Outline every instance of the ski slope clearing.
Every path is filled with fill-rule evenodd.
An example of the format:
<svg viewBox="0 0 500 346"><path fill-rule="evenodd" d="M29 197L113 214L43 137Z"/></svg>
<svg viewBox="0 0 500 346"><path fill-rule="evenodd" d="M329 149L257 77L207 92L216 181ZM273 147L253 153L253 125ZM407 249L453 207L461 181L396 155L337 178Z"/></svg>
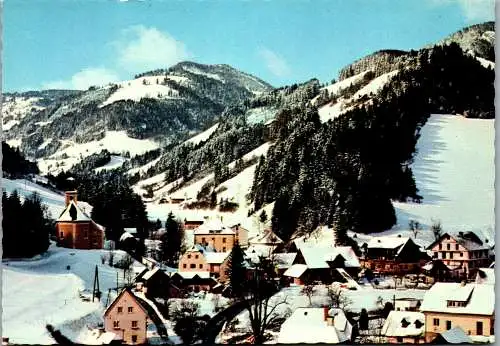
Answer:
<svg viewBox="0 0 500 346"><path fill-rule="evenodd" d="M159 75L157 76L147 76L128 81L122 82L118 84L119 88L111 95L98 107L104 107L117 101L126 100L139 101L143 98L154 98L163 99L168 98L175 99L179 98L178 91L166 85L162 84L165 79L165 75Z"/></svg>
<svg viewBox="0 0 500 346"><path fill-rule="evenodd" d="M66 147L58 151L46 159L39 160L38 164L41 172L45 174L50 172L54 174L70 169L74 165L80 162L82 158L92 155L90 154L98 153L105 149L112 153L118 153L129 152L131 156L141 154L156 149L160 146L152 140L142 140L129 137L125 131L107 131L105 137L100 140L81 144L70 141L65 142Z"/></svg>
<svg viewBox="0 0 500 346"><path fill-rule="evenodd" d="M2 130L7 131L11 128L19 123L19 121L29 114L43 110L45 108L38 105L38 104L42 98L35 97L7 96L5 96L2 102ZM4 119L9 119L8 121L4 121Z"/></svg>
<svg viewBox="0 0 500 346"><path fill-rule="evenodd" d="M123 270L101 264L101 255L108 254L107 250L80 250L59 248L52 244L48 251L44 254L28 260L4 260L2 276L2 330L3 336L9 337L12 343L21 344L53 344L54 340L49 336L45 329L45 325L50 323L74 341L83 343L89 331L87 327L94 328L101 322L108 290L116 287L118 273L118 284L123 285ZM99 272L100 289L103 293L103 298L101 302L91 302L82 300L79 295L91 296L93 286L94 272L97 264ZM115 251L115 261L126 254L122 251ZM142 264L135 262L134 267L143 268ZM114 300L114 293L109 297Z"/></svg>
<svg viewBox="0 0 500 346"><path fill-rule="evenodd" d="M365 95L375 94L387 84L392 78L395 75L400 71L396 70L380 75L379 77L375 78L369 83L354 94L353 99L357 99Z"/></svg>
<svg viewBox="0 0 500 346"><path fill-rule="evenodd" d="M482 66L486 68L490 68L494 69L495 67L495 63L483 58L479 57L475 57L481 64Z"/></svg>
<svg viewBox="0 0 500 346"><path fill-rule="evenodd" d="M13 180L5 178L2 178L2 189L6 191L9 194L16 190L21 198L21 200L32 195L35 191L38 193L43 204L47 206L49 212L52 218L57 219L65 207L65 198L63 194L44 187L25 179L17 179ZM87 202L82 201L78 201L79 206L89 215L90 215L92 208Z"/></svg>
<svg viewBox="0 0 500 346"><path fill-rule="evenodd" d="M344 99L339 99L336 103L332 104L327 104L317 110L320 118L320 122L324 123L332 119L336 118L348 110L345 107Z"/></svg>
<svg viewBox="0 0 500 346"><path fill-rule="evenodd" d="M394 203L397 215L397 230L408 229L408 223L410 219L417 221L427 230L432 225L432 219L440 220L445 230L472 230L483 234L491 243L494 239L494 203L495 199L494 178L495 171L494 152L494 119L469 119L459 116L433 114L422 129L421 136L417 144L417 153L412 168L419 193L423 198L422 204L408 203ZM421 236L433 241L432 233L423 231Z"/></svg>
<svg viewBox="0 0 500 346"><path fill-rule="evenodd" d="M211 127L203 132L202 132L195 136L185 141L184 143L187 144L189 143L195 146L199 144L200 143L207 141L211 135L215 132L219 125L217 122L216 124Z"/></svg>
<svg viewBox="0 0 500 346"><path fill-rule="evenodd" d="M329 85L320 89L321 91L326 90L327 90L329 94L334 95L338 95L340 91L352 85L358 83L370 70L368 70L363 72L345 79ZM311 101L312 104L316 104L317 100L319 97L319 95L314 98Z"/></svg>
<svg viewBox="0 0 500 346"><path fill-rule="evenodd" d="M120 167L124 164L123 163L127 161L127 159L121 156L113 155L111 155L111 159L110 162L105 165L104 165L93 170L97 173L98 172L115 169Z"/></svg>

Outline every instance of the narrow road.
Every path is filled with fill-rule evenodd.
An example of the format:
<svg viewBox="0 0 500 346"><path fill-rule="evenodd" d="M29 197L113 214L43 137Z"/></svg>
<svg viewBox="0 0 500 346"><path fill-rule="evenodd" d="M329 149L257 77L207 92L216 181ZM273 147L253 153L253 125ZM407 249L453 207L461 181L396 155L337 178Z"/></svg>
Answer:
<svg viewBox="0 0 500 346"><path fill-rule="evenodd" d="M204 335L202 338L203 345L214 345L217 337L221 331L223 326L226 321L230 321L236 317L240 313L245 309L247 302L243 300L244 301L239 301L225 309L221 311L212 317L207 324L204 331Z"/></svg>

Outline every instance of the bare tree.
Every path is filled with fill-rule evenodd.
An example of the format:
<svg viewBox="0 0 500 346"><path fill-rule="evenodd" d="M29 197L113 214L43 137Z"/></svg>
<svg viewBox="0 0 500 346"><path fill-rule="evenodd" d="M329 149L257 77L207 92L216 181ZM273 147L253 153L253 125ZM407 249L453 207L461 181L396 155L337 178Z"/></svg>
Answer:
<svg viewBox="0 0 500 346"><path fill-rule="evenodd" d="M302 294L307 296L309 301L309 305L312 306L312 297L315 291L315 287L312 285L306 285L302 288L301 293Z"/></svg>
<svg viewBox="0 0 500 346"><path fill-rule="evenodd" d="M420 223L419 222L414 220L410 220L409 223L409 227L410 229L413 233L415 240L417 237L417 236L421 229Z"/></svg>
<svg viewBox="0 0 500 346"><path fill-rule="evenodd" d="M277 321L281 317L277 309L281 306L287 304L287 297L279 298L273 295L278 291L275 279L276 274L274 271L274 265L273 261L261 257L258 264L253 268L252 277L247 282L246 286L247 290L244 294L245 307L248 312L253 336L254 344L263 344L265 331Z"/></svg>
<svg viewBox="0 0 500 346"><path fill-rule="evenodd" d="M327 292L330 303L332 307L335 307L340 308L343 310L348 310L350 305L352 304L352 300L344 294L341 287L338 285L332 285L328 287L328 292Z"/></svg>
<svg viewBox="0 0 500 346"><path fill-rule="evenodd" d="M441 235L443 230L442 229L441 221L439 220L435 220L433 219L432 221L431 230L435 238L435 240L437 240L439 239Z"/></svg>

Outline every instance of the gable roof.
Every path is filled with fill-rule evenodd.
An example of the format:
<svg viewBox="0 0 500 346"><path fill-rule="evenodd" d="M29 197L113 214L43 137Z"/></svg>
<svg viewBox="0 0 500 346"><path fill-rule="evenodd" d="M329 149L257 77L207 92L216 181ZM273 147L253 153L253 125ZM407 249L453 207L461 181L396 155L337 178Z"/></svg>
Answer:
<svg viewBox="0 0 500 346"><path fill-rule="evenodd" d="M300 278L308 268L307 265L303 264L293 264L292 266L285 271L283 275L295 278Z"/></svg>
<svg viewBox="0 0 500 346"><path fill-rule="evenodd" d="M142 311L148 316L148 310L143 307L141 303L131 291L129 288L124 288L111 304L106 309L104 313L104 316L106 316L116 304L117 302L121 300L123 296L127 294L131 297L132 297L135 302L139 305Z"/></svg>
<svg viewBox="0 0 500 346"><path fill-rule="evenodd" d="M278 339L278 343L341 343L350 340L352 333L352 326L346 318L344 312L340 309L330 309L328 313L333 317L333 325L329 325L325 319L324 308L298 308L293 313L282 325L280 331Z"/></svg>
<svg viewBox="0 0 500 346"><path fill-rule="evenodd" d="M313 269L330 268L328 262L334 261L339 255L345 260L345 267L360 267L359 259L355 254L351 247L346 246L340 247L335 247L331 246L329 247L320 247L316 248L310 247L303 247L298 250L304 259L305 263L309 269Z"/></svg>
<svg viewBox="0 0 500 346"><path fill-rule="evenodd" d="M79 206L73 201L75 200L71 200L63 211L60 215L56 222L78 222L91 221L91 218L79 208ZM76 217L74 220L72 217L72 213L76 212Z"/></svg>
<svg viewBox="0 0 500 346"><path fill-rule="evenodd" d="M472 340L471 339L465 332L461 327L457 326L453 328L444 332L440 333L440 337L446 342L447 342L451 344L472 344Z"/></svg>
<svg viewBox="0 0 500 346"><path fill-rule="evenodd" d="M382 236L380 237L374 237L368 242L367 247L370 248L393 249L395 249L401 247L411 238L407 237L387 236Z"/></svg>
<svg viewBox="0 0 500 346"><path fill-rule="evenodd" d="M494 313L494 306L495 298L494 285L480 284L472 283L464 285L459 283L439 282L433 285L425 294L420 310L423 312L438 312L458 314L491 315ZM466 307L447 307L447 300L467 301Z"/></svg>
<svg viewBox="0 0 500 346"><path fill-rule="evenodd" d="M186 279L192 279L196 276L197 276L202 279L209 279L210 277L210 272L206 271L180 271L172 274L172 277L176 275L179 275L181 278Z"/></svg>
<svg viewBox="0 0 500 346"><path fill-rule="evenodd" d="M408 311L398 311L392 310L389 314L385 322L381 332L383 336L384 335L388 337L419 336L423 336L425 329L425 316L422 312ZM417 321L421 322L419 325Z"/></svg>
<svg viewBox="0 0 500 346"><path fill-rule="evenodd" d="M250 239L249 240L249 244L279 244L283 243L283 240L278 237L272 230L268 229L263 233L256 236Z"/></svg>
<svg viewBox="0 0 500 346"><path fill-rule="evenodd" d="M430 250L433 247L441 242L444 238L448 236L452 238L459 244L466 248L468 250L475 250L490 249L490 246L479 237L476 233L472 231L463 232L447 232L443 233L440 237L429 245L426 249Z"/></svg>

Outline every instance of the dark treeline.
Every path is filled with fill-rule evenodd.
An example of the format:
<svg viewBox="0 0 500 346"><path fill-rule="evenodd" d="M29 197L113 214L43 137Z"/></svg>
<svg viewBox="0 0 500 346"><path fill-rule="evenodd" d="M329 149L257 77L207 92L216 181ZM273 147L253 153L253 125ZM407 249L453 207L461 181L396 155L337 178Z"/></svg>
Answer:
<svg viewBox="0 0 500 346"><path fill-rule="evenodd" d="M28 174L38 174L39 170L36 163L26 160L18 148L11 148L6 142L2 141L2 170L5 176L10 177L16 178L21 177Z"/></svg>
<svg viewBox="0 0 500 346"><path fill-rule="evenodd" d="M309 232L321 224L335 226L338 243L349 243L346 235L347 229L359 232L377 232L390 228L396 221L395 212L390 199L402 201L410 199L418 202L421 198L418 193L410 166L412 162L420 130L425 123L430 113L459 113L468 116L487 118L494 117L494 72L484 68L473 58L464 54L455 43L449 46L410 52L409 68L402 71L373 98L373 102L368 102L325 124L320 124L317 111L307 107L298 107L283 110L277 117L277 138L266 159L262 158L256 171L251 195L255 203L256 210L266 203L275 202L272 220L273 229L282 239L289 239L295 231Z"/></svg>
<svg viewBox="0 0 500 346"><path fill-rule="evenodd" d="M3 251L3 258L11 258L32 257L47 250L49 245L49 235L54 231L54 225L47 213L46 207L42 203L39 195L35 193L22 201L16 190L9 195L4 191L2 195L2 208L3 214L2 225L3 237L2 241Z"/></svg>

